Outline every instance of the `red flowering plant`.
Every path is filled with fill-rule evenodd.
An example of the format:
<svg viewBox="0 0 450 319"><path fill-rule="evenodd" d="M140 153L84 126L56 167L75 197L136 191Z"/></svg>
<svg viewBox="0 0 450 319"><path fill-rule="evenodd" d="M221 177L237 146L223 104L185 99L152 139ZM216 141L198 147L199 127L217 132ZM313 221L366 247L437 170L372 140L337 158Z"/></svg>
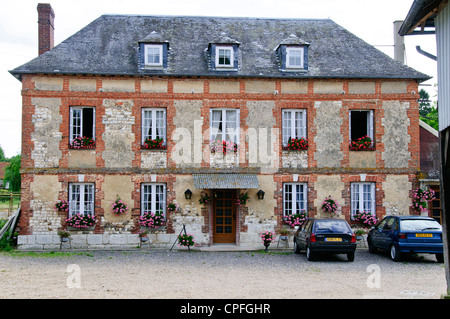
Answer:
<svg viewBox="0 0 450 319"><path fill-rule="evenodd" d="M92 138L84 136L82 137L77 137L73 139L69 146L72 149L93 149L95 146L95 142Z"/></svg>
<svg viewBox="0 0 450 319"><path fill-rule="evenodd" d="M166 149L166 147L164 144L163 146L164 140L160 138L152 139L146 138L142 146L143 149Z"/></svg>
<svg viewBox="0 0 450 319"><path fill-rule="evenodd" d="M303 150L307 150L308 148L308 140L302 137L303 138L289 138L286 148L285 146L283 149L288 150L296 150L298 151Z"/></svg>
<svg viewBox="0 0 450 319"><path fill-rule="evenodd" d="M237 152L238 147L236 143L235 142L227 141L214 140L213 142L212 140L210 144L211 148L211 153L221 153L225 154L233 152Z"/></svg>
<svg viewBox="0 0 450 319"><path fill-rule="evenodd" d="M372 140L369 136L365 136L360 138L355 141L351 141L350 145L350 149L354 151L363 151L372 148Z"/></svg>

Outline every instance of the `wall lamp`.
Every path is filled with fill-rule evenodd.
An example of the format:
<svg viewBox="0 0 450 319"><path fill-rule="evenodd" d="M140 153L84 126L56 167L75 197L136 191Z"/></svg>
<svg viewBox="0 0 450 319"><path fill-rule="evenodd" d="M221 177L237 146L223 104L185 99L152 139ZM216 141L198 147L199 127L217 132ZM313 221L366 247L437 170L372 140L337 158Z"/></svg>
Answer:
<svg viewBox="0 0 450 319"><path fill-rule="evenodd" d="M260 200L264 199L265 192L261 190L260 189L257 193L258 200L259 198Z"/></svg>
<svg viewBox="0 0 450 319"><path fill-rule="evenodd" d="M189 200L189 198L190 200L192 195L192 191L189 190L189 189L187 189L184 194L185 194L185 199Z"/></svg>

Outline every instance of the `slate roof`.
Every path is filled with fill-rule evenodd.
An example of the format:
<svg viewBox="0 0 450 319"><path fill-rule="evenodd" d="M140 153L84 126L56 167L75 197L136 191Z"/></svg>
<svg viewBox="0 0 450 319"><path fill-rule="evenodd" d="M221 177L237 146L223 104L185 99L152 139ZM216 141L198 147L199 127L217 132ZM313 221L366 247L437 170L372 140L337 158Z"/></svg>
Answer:
<svg viewBox="0 0 450 319"><path fill-rule="evenodd" d="M331 20L297 19L203 17L172 16L103 15L49 51L10 72L20 79L20 74L83 74L106 75L134 75L203 76L257 77L332 78L364 78L413 79L423 81L430 77L396 61L354 35ZM281 72L275 48L288 39L308 44L308 72ZM239 69L233 72L215 71L209 68L207 49L210 44L224 38L239 45ZM163 70L139 70L139 41L153 36L157 39L169 44L169 51L167 68Z"/></svg>

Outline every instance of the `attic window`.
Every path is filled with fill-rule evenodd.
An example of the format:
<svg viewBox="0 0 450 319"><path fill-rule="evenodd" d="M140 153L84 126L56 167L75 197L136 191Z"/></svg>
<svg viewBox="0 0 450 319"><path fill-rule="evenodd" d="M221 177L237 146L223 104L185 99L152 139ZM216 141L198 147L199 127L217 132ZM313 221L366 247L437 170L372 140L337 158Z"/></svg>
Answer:
<svg viewBox="0 0 450 319"><path fill-rule="evenodd" d="M304 58L304 51L303 47L293 47L289 48L290 47L286 48L286 67L289 68L302 68L303 70L304 62L303 64Z"/></svg>
<svg viewBox="0 0 450 319"><path fill-rule="evenodd" d="M145 65L148 66L162 66L163 46L160 44L146 44L145 46L144 61Z"/></svg>
<svg viewBox="0 0 450 319"><path fill-rule="evenodd" d="M234 66L234 62L233 64L234 58L233 47L231 46L216 46L216 51L215 58L216 56L215 63L216 67L220 68L222 67L229 68L233 68Z"/></svg>

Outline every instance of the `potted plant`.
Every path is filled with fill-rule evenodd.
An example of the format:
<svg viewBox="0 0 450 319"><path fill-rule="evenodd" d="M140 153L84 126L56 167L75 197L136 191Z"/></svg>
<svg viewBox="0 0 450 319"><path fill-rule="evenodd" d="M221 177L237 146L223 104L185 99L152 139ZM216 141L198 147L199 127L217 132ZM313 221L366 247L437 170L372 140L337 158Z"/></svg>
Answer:
<svg viewBox="0 0 450 319"><path fill-rule="evenodd" d="M354 151L361 151L368 150L372 145L372 140L369 136L365 136L360 138L355 141L351 141L350 145L350 149Z"/></svg>
<svg viewBox="0 0 450 319"><path fill-rule="evenodd" d="M296 151L307 150L308 148L308 140L302 137L300 138L289 138L286 149L289 150L298 150Z"/></svg>
<svg viewBox="0 0 450 319"><path fill-rule="evenodd" d="M356 239L358 240L362 240L362 237L365 233L365 231L361 229L357 229L355 232Z"/></svg>
<svg viewBox="0 0 450 319"><path fill-rule="evenodd" d="M353 217L353 220L358 223L362 225L364 227L370 227L376 224L378 219L369 212L362 211L358 211Z"/></svg>
<svg viewBox="0 0 450 319"><path fill-rule="evenodd" d="M148 241L148 232L144 230L140 230L138 234L139 237L141 242L145 242Z"/></svg>
<svg viewBox="0 0 450 319"><path fill-rule="evenodd" d="M172 213L179 212L181 212L181 209L177 203L171 203L167 205L167 210Z"/></svg>
<svg viewBox="0 0 450 319"><path fill-rule="evenodd" d="M59 230L57 234L59 235L61 241L64 242L66 242L70 239L68 238L72 235L69 232L61 229L62 230Z"/></svg>
<svg viewBox="0 0 450 319"><path fill-rule="evenodd" d="M279 229L278 234L279 232L280 238L281 240L286 241L288 240L288 236L290 233L290 229L286 227L281 227L283 228Z"/></svg>
<svg viewBox="0 0 450 319"><path fill-rule="evenodd" d="M55 204L55 209L60 212L68 212L69 208L69 206L68 201L64 200L62 200Z"/></svg>
<svg viewBox="0 0 450 319"><path fill-rule="evenodd" d="M165 225L165 220L162 212L155 212L157 213L150 212L146 212L141 216L140 217L139 222L141 226L148 227L154 229L156 229L160 227Z"/></svg>
<svg viewBox="0 0 450 319"><path fill-rule="evenodd" d="M194 238L194 236L190 234L182 234L178 235L178 244L181 246L188 247L188 248L195 245Z"/></svg>
<svg viewBox="0 0 450 319"><path fill-rule="evenodd" d="M435 198L435 193L433 190L429 189L430 190L418 188L412 191L412 205L411 205L415 212L419 214L428 212L428 201L429 201Z"/></svg>
<svg viewBox="0 0 450 319"><path fill-rule="evenodd" d="M112 202L112 210L114 214L118 215L122 215L126 213L128 208L126 203L122 201L118 195L116 201Z"/></svg>
<svg viewBox="0 0 450 319"><path fill-rule="evenodd" d="M200 195L199 203L202 204L206 204L210 202L211 201L211 197L204 191L202 191Z"/></svg>
<svg viewBox="0 0 450 319"><path fill-rule="evenodd" d="M165 149L165 146L163 145L164 141L162 138L151 139L147 138L144 142L142 146L142 148L147 149Z"/></svg>
<svg viewBox="0 0 450 319"><path fill-rule="evenodd" d="M74 215L67 219L66 220L67 225L71 227L75 228L78 230L84 230L90 227L95 225L96 221L97 221L95 216L90 214L85 215L79 214L74 214Z"/></svg>
<svg viewBox="0 0 450 319"><path fill-rule="evenodd" d="M300 213L287 215L284 218L284 222L290 226L293 227L300 226L306 221L307 215L305 211L301 209Z"/></svg>
<svg viewBox="0 0 450 319"><path fill-rule="evenodd" d="M339 205L336 200L334 200L331 196L327 196L329 197L326 197L322 204L322 210L327 213L334 214L338 210L339 206Z"/></svg>
<svg viewBox="0 0 450 319"><path fill-rule="evenodd" d="M274 233L269 231L264 231L266 232L262 232L260 237L261 237L263 241L263 245L265 246L265 251L269 250L268 249L268 248L273 241L275 241L275 237Z"/></svg>
<svg viewBox="0 0 450 319"><path fill-rule="evenodd" d="M95 146L95 142L92 138L84 136L82 137L77 137L73 139L69 146L70 148L75 149L93 149Z"/></svg>
<svg viewBox="0 0 450 319"><path fill-rule="evenodd" d="M236 203L238 206L245 205L246 203L249 198L249 196L247 192L243 193L241 193L237 195L236 202Z"/></svg>

